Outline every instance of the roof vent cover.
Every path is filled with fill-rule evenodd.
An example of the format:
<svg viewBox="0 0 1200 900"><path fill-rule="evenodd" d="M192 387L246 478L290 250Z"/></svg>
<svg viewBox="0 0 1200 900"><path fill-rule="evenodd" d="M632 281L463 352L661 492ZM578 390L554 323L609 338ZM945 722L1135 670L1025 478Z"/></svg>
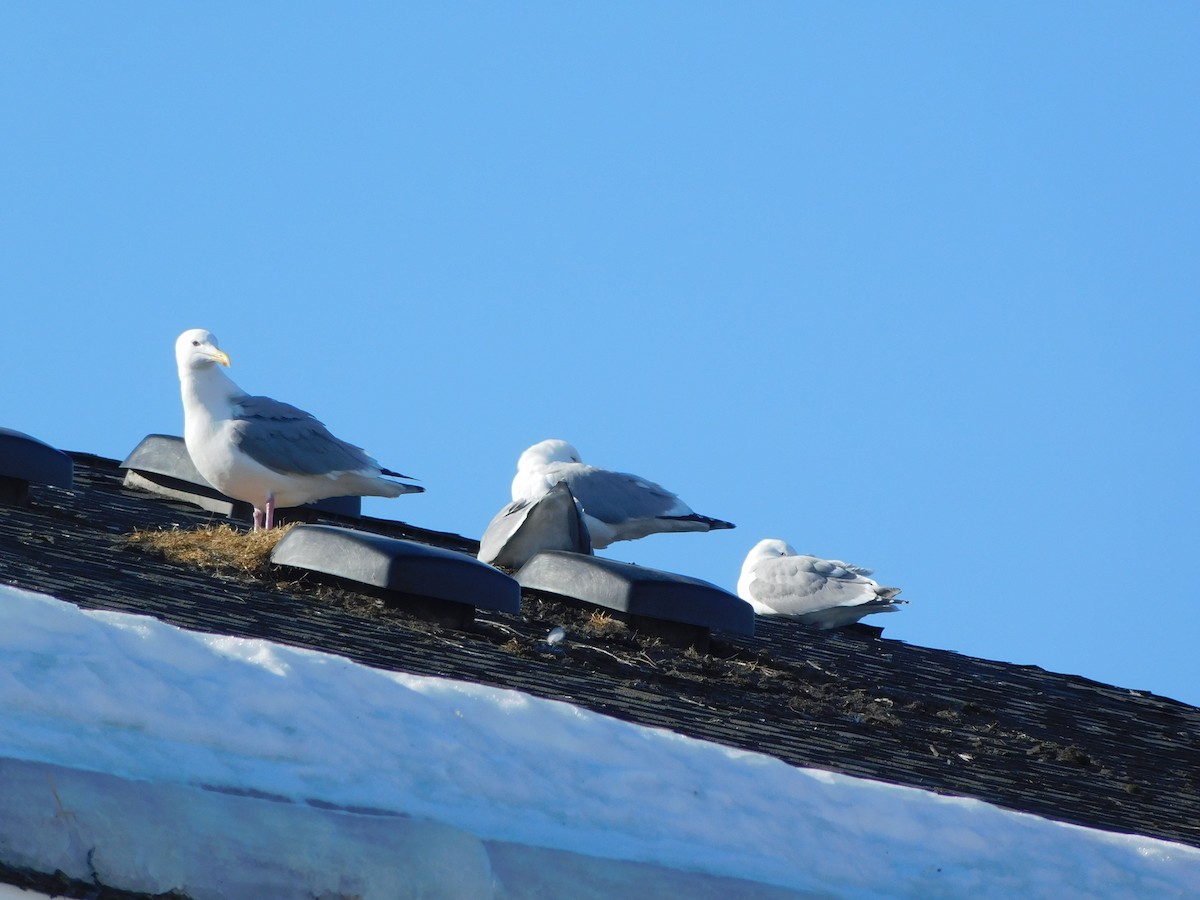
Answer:
<svg viewBox="0 0 1200 900"><path fill-rule="evenodd" d="M513 570L518 569L541 550L565 550L589 555L593 553L589 531L581 510L566 482L559 482L546 494L534 502L515 501L505 506L493 519L481 539L478 557L483 562Z"/></svg>
<svg viewBox="0 0 1200 900"><path fill-rule="evenodd" d="M498 570L463 553L371 533L325 525L299 525L283 537L272 551L272 562L337 577L391 593L448 602L472 610L476 607L516 614L520 613L520 588L516 581ZM397 596L393 605L406 606L403 596Z"/></svg>
<svg viewBox="0 0 1200 900"><path fill-rule="evenodd" d="M74 464L68 455L25 433L0 427L0 500L11 504L24 505L28 503L30 483L34 483L69 489L73 487Z"/></svg>
<svg viewBox="0 0 1200 900"><path fill-rule="evenodd" d="M753 636L755 620L753 607L729 592L702 580L593 556L551 550L539 552L518 571L515 577L522 587L607 608L639 620L692 626L706 635L711 629Z"/></svg>

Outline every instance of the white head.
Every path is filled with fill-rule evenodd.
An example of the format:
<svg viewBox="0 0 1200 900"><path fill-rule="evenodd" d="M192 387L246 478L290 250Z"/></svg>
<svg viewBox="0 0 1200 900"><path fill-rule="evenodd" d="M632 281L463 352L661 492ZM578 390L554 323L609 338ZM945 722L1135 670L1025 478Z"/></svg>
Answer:
<svg viewBox="0 0 1200 900"><path fill-rule="evenodd" d="M522 453L518 461L518 471L541 468L551 463L562 462L581 463L578 451L570 444L562 440L551 439L542 441L530 447Z"/></svg>
<svg viewBox="0 0 1200 900"><path fill-rule="evenodd" d="M763 539L753 547L747 556L745 565L749 566L761 559L781 557L798 555L794 548L784 541L777 539Z"/></svg>
<svg viewBox="0 0 1200 900"><path fill-rule="evenodd" d="M187 372L210 368L215 364L230 366L229 356L219 349L216 337L206 330L200 329L191 329L178 336L175 347L176 360L181 377Z"/></svg>

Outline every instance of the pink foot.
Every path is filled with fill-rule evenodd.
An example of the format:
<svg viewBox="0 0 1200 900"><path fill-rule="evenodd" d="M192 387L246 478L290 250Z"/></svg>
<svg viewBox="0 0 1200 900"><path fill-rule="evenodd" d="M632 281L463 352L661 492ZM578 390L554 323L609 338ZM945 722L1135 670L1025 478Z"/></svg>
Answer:
<svg viewBox="0 0 1200 900"><path fill-rule="evenodd" d="M257 531L263 529L264 517L264 511L256 507L253 511L253 516L254 526L253 530Z"/></svg>
<svg viewBox="0 0 1200 900"><path fill-rule="evenodd" d="M269 495L267 499L266 508L266 518L265 529L270 530L274 525L275 503L275 499L273 495Z"/></svg>

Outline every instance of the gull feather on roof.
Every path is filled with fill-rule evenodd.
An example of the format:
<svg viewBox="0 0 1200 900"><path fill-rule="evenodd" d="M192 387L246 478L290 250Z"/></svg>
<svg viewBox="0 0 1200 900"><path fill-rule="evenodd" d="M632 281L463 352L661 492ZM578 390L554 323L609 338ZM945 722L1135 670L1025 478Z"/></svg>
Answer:
<svg viewBox="0 0 1200 900"><path fill-rule="evenodd" d="M827 629L851 624L869 614L898 611L895 604L908 602L896 599L900 588L882 586L869 577L871 570L840 561L799 554L785 541L765 538L752 548L744 561L737 587L737 594L752 605L758 614L784 616Z"/></svg>
<svg viewBox="0 0 1200 900"><path fill-rule="evenodd" d="M602 549L617 541L637 539L654 533L677 532L696 532L734 528L732 523L697 514L677 496L659 485L635 475L611 471L582 463L578 451L563 440L545 440L531 446L519 457L517 473L512 483L513 502L534 501L547 493L557 484L564 481L583 509L593 549Z"/></svg>
<svg viewBox="0 0 1200 900"><path fill-rule="evenodd" d="M237 386L221 369L230 365L229 356L219 349L216 337L204 329L190 329L178 337L175 348L185 418L184 441L197 469L218 491L254 506L255 527L272 528L275 508L297 506L327 498L345 496L374 496L393 497L425 489L383 477L409 478L382 467L361 448L336 438L316 417L292 405L263 396L251 396Z"/></svg>

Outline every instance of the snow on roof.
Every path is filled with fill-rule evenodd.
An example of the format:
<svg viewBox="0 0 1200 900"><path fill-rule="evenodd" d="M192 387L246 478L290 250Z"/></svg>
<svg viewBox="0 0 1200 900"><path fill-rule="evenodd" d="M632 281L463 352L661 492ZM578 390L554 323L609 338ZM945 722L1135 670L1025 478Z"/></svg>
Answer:
<svg viewBox="0 0 1200 900"><path fill-rule="evenodd" d="M48 629L24 682L36 682L39 665L55 672L60 705L24 730L6 715L10 757L75 772L81 761L63 750L81 741L110 777L178 784L228 797L247 792L292 810L331 807L425 816L460 830L468 819L492 860L521 858L489 842L549 848L578 860L612 857L809 890L822 846L817 835L835 825L862 875L834 871L829 878L858 877L867 896L886 878L929 885L938 864L1022 877L989 860L992 843L1027 856L1057 840L1038 834L1028 849L978 823L1009 820L989 806L928 796L880 808L878 798L916 795L797 768L811 767L974 798L1085 825L1200 845L1200 710L1165 699L1062 675L888 641L869 627L822 633L761 620L754 638L717 634L709 654L677 649L535 595L525 596L523 617L487 614L466 630L448 629L387 608L376 595L309 581L185 568L128 548L126 536L133 528L195 526L211 514L123 487L115 462L75 453L75 489L33 487L31 507L0 507L0 582L65 598L77 607L143 613L177 626L273 643L190 635L152 621L74 614L65 636ZM133 695L69 687L88 672L54 650L81 628L112 652L112 659L82 655L96 666L134 666L147 711L137 719ZM1132 846L1115 869L1137 882L1149 875L1127 859L1170 859L1160 870L1196 884L1191 850L1144 841L1092 836L1090 847ZM321 518L466 551L473 542L394 522ZM944 833L957 836L934 849L926 839L948 809L972 810ZM511 741L525 747L501 770L478 758ZM343 693L343 677L367 698L384 689L387 698L366 705ZM49 702L34 691L4 707L28 710ZM5 630L15 652L31 653L20 625ZM566 625L568 640L551 648L543 639L551 625ZM418 760L425 780L411 783L403 769ZM879 841L906 850L879 862ZM464 778L478 790L478 802L457 793ZM356 732L341 708L355 711L368 730ZM650 821L672 834L646 843ZM823 800L819 784L839 787Z"/></svg>
<svg viewBox="0 0 1200 900"><path fill-rule="evenodd" d="M788 765L777 759L626 722L528 694L469 682L374 669L328 654L249 639L186 631L143 616L98 611L0 586L0 648L7 665L0 687L0 771L7 788L0 823L0 843L22 863L41 862L75 875L155 893L176 889L194 896L250 897L339 891L381 898L423 879L438 896L490 896L495 880L489 845L508 844L505 890L519 897L543 858L536 849L563 851L561 876L596 858L643 864L642 878L652 883L688 872L744 881L744 891L772 885L798 891L836 890L858 896L923 896L932 884L951 896L997 897L1039 894L1068 885L1081 896L1155 894L1200 884L1200 849L1068 826L969 800ZM512 847L531 848L524 866L514 853ZM421 854L398 852L415 843Z"/></svg>

